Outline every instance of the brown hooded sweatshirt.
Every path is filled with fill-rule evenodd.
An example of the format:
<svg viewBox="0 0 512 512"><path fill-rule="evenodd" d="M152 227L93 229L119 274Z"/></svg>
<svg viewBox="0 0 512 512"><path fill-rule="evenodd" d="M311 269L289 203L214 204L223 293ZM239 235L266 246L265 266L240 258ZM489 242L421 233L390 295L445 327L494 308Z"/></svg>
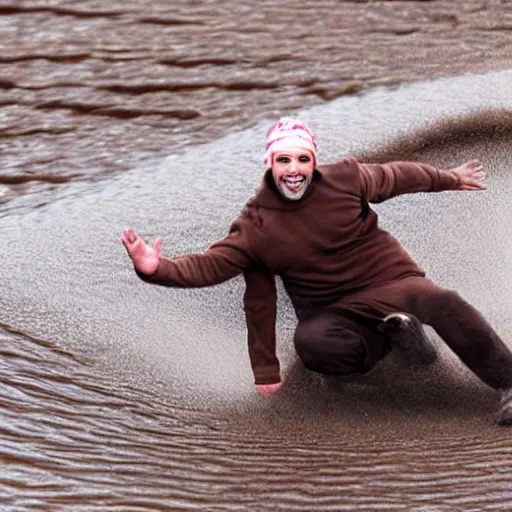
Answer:
<svg viewBox="0 0 512 512"><path fill-rule="evenodd" d="M170 259L162 257L157 271L150 276L138 274L145 281L171 287L202 287L218 284L243 272L247 285L244 301L247 325L250 361L257 384L280 382L279 365L275 351L276 292L274 275L279 275L296 311L309 310L335 303L341 299L397 279L425 275L394 237L379 227L377 214L370 208L369 203L377 203L401 194L419 192L433 192L458 189L462 181L455 173L415 162L393 162L386 164L362 164L353 158L346 158L334 164L322 166L315 170L310 188L300 200L288 200L281 195L274 184L271 172L267 171L257 192L247 203L241 214L232 224L226 237L210 246L205 252Z"/></svg>

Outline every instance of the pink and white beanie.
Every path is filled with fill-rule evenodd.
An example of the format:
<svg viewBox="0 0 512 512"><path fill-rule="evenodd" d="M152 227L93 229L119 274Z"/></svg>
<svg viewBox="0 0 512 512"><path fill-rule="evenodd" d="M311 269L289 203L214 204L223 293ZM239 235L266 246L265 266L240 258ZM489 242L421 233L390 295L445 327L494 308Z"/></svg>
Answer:
<svg viewBox="0 0 512 512"><path fill-rule="evenodd" d="M316 139L314 134L305 123L290 117L284 117L271 127L267 133L266 142L265 163L269 169L272 165L272 155L276 152L296 148L309 150L313 154L315 168L317 164L317 152Z"/></svg>

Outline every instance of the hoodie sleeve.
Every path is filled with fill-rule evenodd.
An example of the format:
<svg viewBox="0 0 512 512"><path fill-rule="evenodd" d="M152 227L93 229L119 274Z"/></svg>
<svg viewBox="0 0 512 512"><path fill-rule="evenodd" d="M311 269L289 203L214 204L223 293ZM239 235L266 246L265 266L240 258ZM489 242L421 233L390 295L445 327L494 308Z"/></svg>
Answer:
<svg viewBox="0 0 512 512"><path fill-rule="evenodd" d="M362 180L363 194L369 202L377 203L402 194L421 192L434 192L459 189L461 182L460 177L450 170L440 170L425 164L414 162L405 162L397 161L384 164L362 164L358 163Z"/></svg>
<svg viewBox="0 0 512 512"><path fill-rule="evenodd" d="M241 273L253 263L253 257L249 242L248 226L238 221L233 223L226 237L215 243L202 253L194 253L172 258L161 257L157 270L154 274L148 275L137 272L138 276L143 280L149 283L172 287L188 288L197 287L205 287L219 284Z"/></svg>
<svg viewBox="0 0 512 512"><path fill-rule="evenodd" d="M248 346L250 361L256 384L270 384L280 382L280 367L276 352L276 335L275 330L277 307L277 295L274 275L261 267L252 266L244 271L246 290L244 296L244 308L248 332Z"/></svg>

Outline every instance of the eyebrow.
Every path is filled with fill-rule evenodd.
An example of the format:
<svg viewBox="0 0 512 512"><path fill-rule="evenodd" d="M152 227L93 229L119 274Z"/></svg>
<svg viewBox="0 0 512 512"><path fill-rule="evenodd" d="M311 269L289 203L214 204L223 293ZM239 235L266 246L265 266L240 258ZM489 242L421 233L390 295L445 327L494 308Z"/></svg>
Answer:
<svg viewBox="0 0 512 512"><path fill-rule="evenodd" d="M276 158L283 157L299 156L297 157L305 156L311 158L311 155L309 151L305 150L303 151L305 152L295 153L294 152L292 156L292 153L282 152L277 152L276 154Z"/></svg>

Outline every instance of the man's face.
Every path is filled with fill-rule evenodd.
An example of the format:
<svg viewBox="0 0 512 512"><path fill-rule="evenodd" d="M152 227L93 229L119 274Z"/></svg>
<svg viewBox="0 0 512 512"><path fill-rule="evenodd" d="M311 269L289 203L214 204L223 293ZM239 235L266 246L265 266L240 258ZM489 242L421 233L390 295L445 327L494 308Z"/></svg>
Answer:
<svg viewBox="0 0 512 512"><path fill-rule="evenodd" d="M305 194L312 179L315 164L313 156L310 151L302 149L289 149L287 150L274 153L272 159L272 175L275 183L282 195L286 198L292 200L298 200Z"/></svg>

